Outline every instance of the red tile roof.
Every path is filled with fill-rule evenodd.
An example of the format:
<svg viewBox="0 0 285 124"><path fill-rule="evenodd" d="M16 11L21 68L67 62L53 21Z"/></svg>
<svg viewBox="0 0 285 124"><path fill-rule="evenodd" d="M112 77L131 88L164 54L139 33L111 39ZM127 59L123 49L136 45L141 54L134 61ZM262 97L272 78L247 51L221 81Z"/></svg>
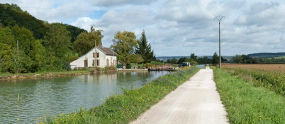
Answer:
<svg viewBox="0 0 285 124"><path fill-rule="evenodd" d="M116 53L109 48L100 46L96 46L101 50L107 55L112 55L117 56L117 53Z"/></svg>

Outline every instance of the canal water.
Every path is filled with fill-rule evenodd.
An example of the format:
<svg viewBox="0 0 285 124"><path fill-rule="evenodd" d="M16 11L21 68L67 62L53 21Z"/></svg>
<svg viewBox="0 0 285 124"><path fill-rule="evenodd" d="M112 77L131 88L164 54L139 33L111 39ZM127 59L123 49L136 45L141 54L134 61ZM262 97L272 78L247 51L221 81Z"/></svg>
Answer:
<svg viewBox="0 0 285 124"><path fill-rule="evenodd" d="M111 74L88 75L84 75L71 77L65 77L45 79L24 80L20 81L0 81L0 124L5 123L35 123L37 118L42 117L46 115L52 116L53 115L57 115L61 113L67 113L74 112L82 107L85 108L91 108L99 105L103 103L105 99L112 95L122 93L122 88L130 89L131 87L135 88L139 88L150 82L152 80L160 76L168 74L170 72L162 71L157 72L153 71L154 72L122 72Z"/></svg>
<svg viewBox="0 0 285 124"><path fill-rule="evenodd" d="M198 64L200 65L195 65L198 67L202 69L202 67L203 69L205 65L203 64Z"/></svg>

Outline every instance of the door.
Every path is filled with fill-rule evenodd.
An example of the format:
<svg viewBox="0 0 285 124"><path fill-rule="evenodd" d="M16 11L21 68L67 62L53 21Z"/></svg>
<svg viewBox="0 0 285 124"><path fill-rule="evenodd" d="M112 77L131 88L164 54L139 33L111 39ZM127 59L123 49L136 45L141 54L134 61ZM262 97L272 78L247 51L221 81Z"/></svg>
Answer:
<svg viewBox="0 0 285 124"><path fill-rule="evenodd" d="M88 61L86 60L84 60L84 67L88 67Z"/></svg>

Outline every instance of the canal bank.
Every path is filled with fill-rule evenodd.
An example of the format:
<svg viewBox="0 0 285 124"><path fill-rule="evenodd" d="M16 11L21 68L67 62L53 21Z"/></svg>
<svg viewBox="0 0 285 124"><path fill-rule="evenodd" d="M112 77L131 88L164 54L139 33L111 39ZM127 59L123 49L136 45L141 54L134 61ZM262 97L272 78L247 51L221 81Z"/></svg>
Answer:
<svg viewBox="0 0 285 124"><path fill-rule="evenodd" d="M70 76L81 75L90 74L90 72L88 71L66 71L64 72L50 72L34 73L27 73L11 74L0 74L0 81L7 80L19 80L17 79L21 80L26 79L43 78L55 77Z"/></svg>
<svg viewBox="0 0 285 124"><path fill-rule="evenodd" d="M102 104L108 98L113 95L118 95L123 93L123 89L132 89L130 88L138 89L147 84L153 80L161 76L168 74L170 72L122 72L118 73L99 73L95 75L88 75L65 76L53 78L43 78L19 80L6 80L0 81L0 124L5 123L22 123L27 124L36 122L37 118L42 117L46 115L52 117L53 115L57 115L61 113L66 113L75 112L83 108L90 109L94 107Z"/></svg>

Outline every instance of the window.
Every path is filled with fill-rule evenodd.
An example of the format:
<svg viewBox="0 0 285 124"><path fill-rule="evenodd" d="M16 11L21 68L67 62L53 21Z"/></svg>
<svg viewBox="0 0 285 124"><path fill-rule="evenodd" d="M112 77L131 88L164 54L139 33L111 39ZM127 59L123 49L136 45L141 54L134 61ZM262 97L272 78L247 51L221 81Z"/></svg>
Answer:
<svg viewBox="0 0 285 124"><path fill-rule="evenodd" d="M107 64L106 62L107 66L109 66L109 59L106 60Z"/></svg>
<svg viewBox="0 0 285 124"><path fill-rule="evenodd" d="M99 53L93 53L93 58L97 58L95 57L99 58Z"/></svg>
<svg viewBox="0 0 285 124"><path fill-rule="evenodd" d="M99 64L99 60L97 60L97 66L101 65Z"/></svg>

